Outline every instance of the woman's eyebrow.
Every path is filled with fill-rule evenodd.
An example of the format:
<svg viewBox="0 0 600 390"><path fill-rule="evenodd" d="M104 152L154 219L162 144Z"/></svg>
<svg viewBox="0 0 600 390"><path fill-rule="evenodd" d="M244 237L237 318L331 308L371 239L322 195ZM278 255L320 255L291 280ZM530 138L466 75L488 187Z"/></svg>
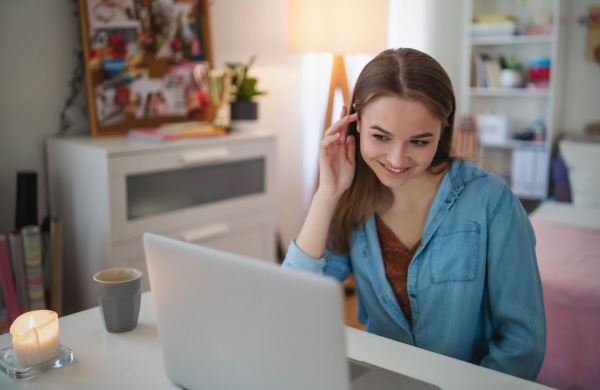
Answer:
<svg viewBox="0 0 600 390"><path fill-rule="evenodd" d="M411 139L415 139L424 138L433 137L433 134L431 133L424 133L422 134L416 135L411 137Z"/></svg>
<svg viewBox="0 0 600 390"><path fill-rule="evenodd" d="M412 136L411 139L417 139L433 137L434 136L433 133L427 132L428 133L424 133ZM372 125L374 126L370 126L370 128L381 132L387 135L393 135L388 131L384 130L384 129L377 125Z"/></svg>
<svg viewBox="0 0 600 390"><path fill-rule="evenodd" d="M370 127L370 128L381 132L387 134L387 135L391 135L391 133L385 130L379 126L377 125L373 125L371 126Z"/></svg>

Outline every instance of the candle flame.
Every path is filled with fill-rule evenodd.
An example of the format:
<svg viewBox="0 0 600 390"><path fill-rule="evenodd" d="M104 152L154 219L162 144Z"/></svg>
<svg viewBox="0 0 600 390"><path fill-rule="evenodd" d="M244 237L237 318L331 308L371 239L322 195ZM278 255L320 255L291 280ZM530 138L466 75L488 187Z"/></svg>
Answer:
<svg viewBox="0 0 600 390"><path fill-rule="evenodd" d="M29 324L29 328L31 329L35 327L35 323L33 315L30 315Z"/></svg>

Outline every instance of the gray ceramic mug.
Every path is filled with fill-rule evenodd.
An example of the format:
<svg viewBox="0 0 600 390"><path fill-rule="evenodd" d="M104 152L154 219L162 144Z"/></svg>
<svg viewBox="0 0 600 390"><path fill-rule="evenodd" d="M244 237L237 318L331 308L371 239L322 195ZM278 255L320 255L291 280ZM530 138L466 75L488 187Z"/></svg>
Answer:
<svg viewBox="0 0 600 390"><path fill-rule="evenodd" d="M117 333L130 331L136 327L139 314L141 299L141 285L142 271L131 268L113 268L98 272L93 277L100 310L105 327L108 332Z"/></svg>

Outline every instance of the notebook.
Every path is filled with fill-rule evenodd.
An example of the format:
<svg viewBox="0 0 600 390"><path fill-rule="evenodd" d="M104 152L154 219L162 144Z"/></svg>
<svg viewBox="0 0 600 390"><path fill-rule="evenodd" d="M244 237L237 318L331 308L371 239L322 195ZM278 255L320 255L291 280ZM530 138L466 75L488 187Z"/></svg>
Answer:
<svg viewBox="0 0 600 390"><path fill-rule="evenodd" d="M420 390L440 389L434 385L362 362L351 361L346 357L343 320L343 294L339 283L331 278L282 268L275 264L148 233L142 237L157 320L158 332L166 373L171 382L188 389L272 389L303 390L394 389L403 388Z"/></svg>

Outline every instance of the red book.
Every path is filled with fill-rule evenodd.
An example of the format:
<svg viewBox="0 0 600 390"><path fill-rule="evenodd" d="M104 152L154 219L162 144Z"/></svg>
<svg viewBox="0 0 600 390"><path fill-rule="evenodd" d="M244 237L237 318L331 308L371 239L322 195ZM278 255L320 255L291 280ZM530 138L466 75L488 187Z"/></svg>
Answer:
<svg viewBox="0 0 600 390"><path fill-rule="evenodd" d="M2 285L2 289L5 303L8 314L8 319L11 324L21 314L20 311L15 286L13 279L12 268L7 246L5 235L0 235L0 281Z"/></svg>

